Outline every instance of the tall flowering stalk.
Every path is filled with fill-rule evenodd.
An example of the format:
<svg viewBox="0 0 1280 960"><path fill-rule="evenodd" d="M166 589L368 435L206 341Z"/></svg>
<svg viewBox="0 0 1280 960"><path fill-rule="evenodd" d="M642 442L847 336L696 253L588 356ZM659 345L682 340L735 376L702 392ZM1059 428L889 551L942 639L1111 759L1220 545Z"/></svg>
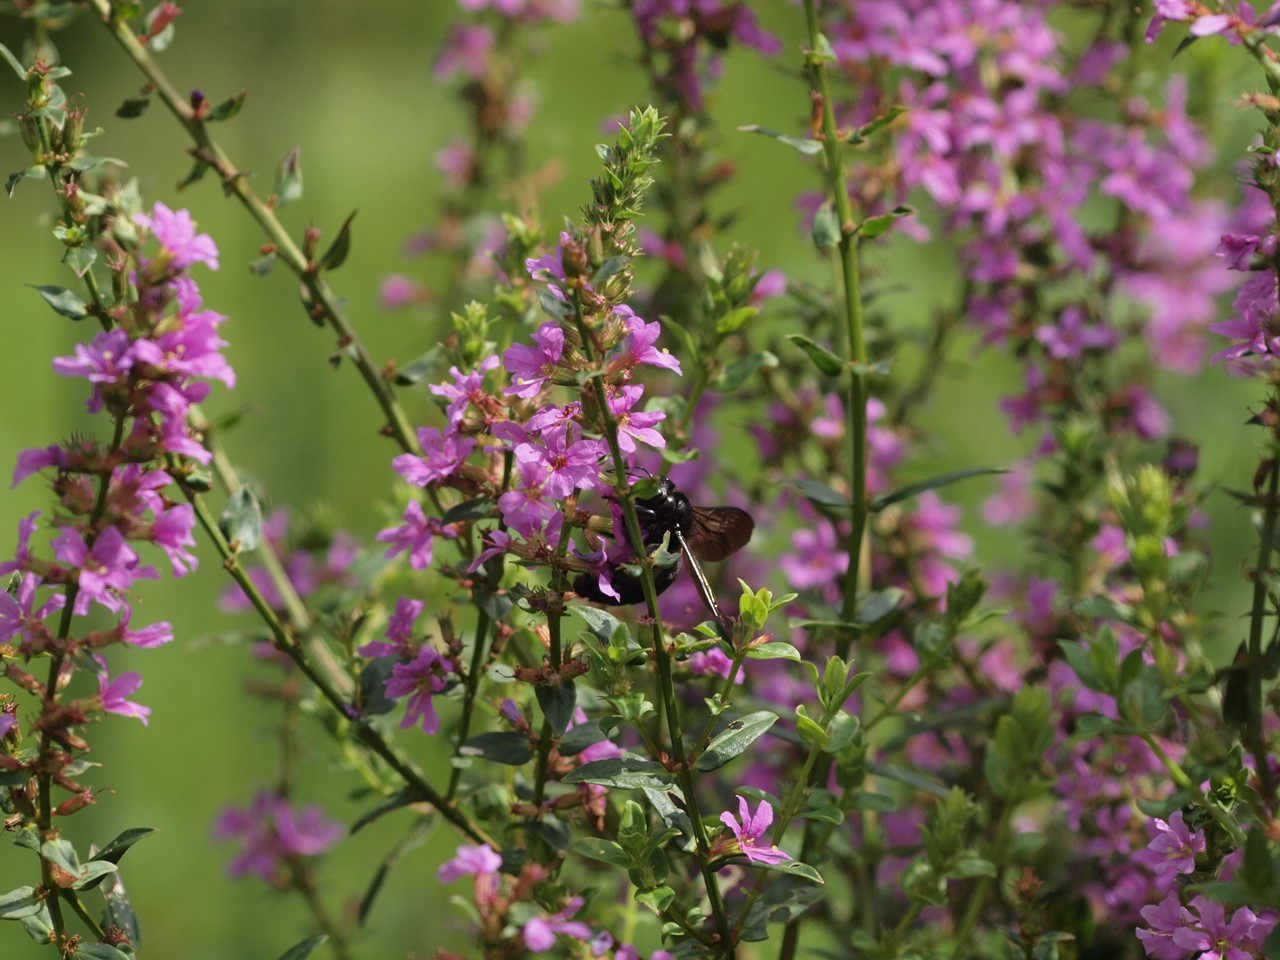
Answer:
<svg viewBox="0 0 1280 960"><path fill-rule="evenodd" d="M235 385L218 330L226 318L204 306L193 267L219 268L218 252L210 236L198 233L189 214L158 203L144 213L135 184L105 183L102 195L90 193L83 173L106 162L84 154L83 112L69 108L55 81L67 71L38 61L22 74L29 90L20 128L36 162L22 175L52 182L62 213L53 233L68 249L64 260L83 280L88 300L63 287L37 288L53 310L76 321L92 318L102 330L52 365L56 374L86 381L86 408L103 423L99 431L19 453L12 484L37 476L47 478L58 505L47 521L35 512L20 522L17 553L0 567L11 579L0 606L5 675L14 689L3 696L4 747L1 753L13 818L6 823L40 859L40 881L8 894L31 901L22 919L29 932L67 952L78 944L65 912L70 907L101 945L128 946L127 900L112 881L103 888L120 896L105 927L91 919L79 893L102 885L130 844L150 831L130 831L84 862L62 834L60 819L96 802L95 789L83 780L90 744L84 728L110 713L149 722L150 708L129 699L143 683L138 672L112 674L108 657L122 645L151 650L174 639L169 623L135 623L132 609L138 581L160 578L160 569L145 562L138 548L148 544L175 578L194 570L194 508L185 500L211 456L190 424L191 407L209 395L212 382ZM83 671L96 677L96 695L69 696L73 677ZM97 282L99 250L106 251L107 288ZM107 625L91 628L83 620L92 613Z"/></svg>

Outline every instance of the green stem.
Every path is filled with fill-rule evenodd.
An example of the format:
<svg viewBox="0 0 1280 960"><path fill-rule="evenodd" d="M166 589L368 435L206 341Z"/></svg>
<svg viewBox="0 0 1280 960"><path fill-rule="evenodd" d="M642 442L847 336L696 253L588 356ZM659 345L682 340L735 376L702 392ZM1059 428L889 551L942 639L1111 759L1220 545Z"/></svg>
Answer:
<svg viewBox="0 0 1280 960"><path fill-rule="evenodd" d="M674 685L670 653L664 639L652 567L648 562L640 562L640 567L651 636L651 641L676 776L684 797L697 848L699 867L725 959L733 960L735 951L727 912L714 870L710 866L710 845L702 818L693 778L685 751ZM617 438L617 426L610 412L603 378L598 376L592 379L603 432L610 449L614 471L616 500L623 508L625 524L631 549L637 558L647 558L648 553L628 481L626 462ZM576 324L581 337L583 351L589 362L595 360L590 331L586 327L580 290L575 290L573 298Z"/></svg>
<svg viewBox="0 0 1280 960"><path fill-rule="evenodd" d="M181 95L151 56L145 46L117 13L110 0L87 0L90 6L113 36L146 77L168 109L184 127L196 145L193 155L218 174L226 191L236 197L268 236L279 259L298 276L311 301L336 334L343 352L350 356L386 416L390 433L405 452L420 453L416 435L394 395L388 382L345 316L340 300L321 277L318 265L311 263L294 242L276 216L272 207L258 197L249 185L249 178L234 166L189 102Z"/></svg>
<svg viewBox="0 0 1280 960"><path fill-rule="evenodd" d="M328 678L312 662L250 579L210 513L194 492L184 487L184 492L206 534L224 559L223 566L244 592L270 632L274 647L288 656L299 669L341 716L348 717L349 703L329 682ZM421 770L396 747L386 740L376 728L367 722L357 721L350 726L356 738L387 763L413 789L440 812L441 816L471 839L498 849L498 845L456 805L446 798L429 783Z"/></svg>
<svg viewBox="0 0 1280 960"><path fill-rule="evenodd" d="M1250 617L1246 673L1248 687L1245 737L1247 744L1255 759L1255 767L1263 784L1265 803L1271 808L1275 798L1275 785L1271 772L1263 727L1263 693L1264 671L1262 641L1264 623L1268 615L1267 604L1268 567L1275 544L1278 512L1280 514L1280 463L1273 456L1268 471L1268 488L1264 505L1258 552L1253 579L1253 593Z"/></svg>
<svg viewBox="0 0 1280 960"><path fill-rule="evenodd" d="M849 512L850 531L847 542L848 562L840 618L847 623L855 619L862 564L863 541L867 517L867 360L859 263L859 238L846 182L841 149L842 143L837 126L826 65L819 51L824 47L816 0L804 0L807 35L806 65L812 92L821 106L823 147L829 188L836 210L840 231L838 247L841 273L846 361L849 366L845 405L851 496ZM836 640L836 655L847 658L853 637L847 632L841 632Z"/></svg>
<svg viewBox="0 0 1280 960"><path fill-rule="evenodd" d="M457 738L458 745L465 743L469 736L470 726L481 672L487 647L487 639L490 623L489 615L483 609L479 609L471 659L465 686L463 705L459 722ZM454 801L461 780L462 768L454 766L446 796L449 801Z"/></svg>

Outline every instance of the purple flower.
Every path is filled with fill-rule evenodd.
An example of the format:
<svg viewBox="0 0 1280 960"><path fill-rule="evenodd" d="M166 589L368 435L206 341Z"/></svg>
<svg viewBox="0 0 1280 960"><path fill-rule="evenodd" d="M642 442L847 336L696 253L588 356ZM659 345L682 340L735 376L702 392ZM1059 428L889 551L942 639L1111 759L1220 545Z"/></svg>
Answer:
<svg viewBox="0 0 1280 960"><path fill-rule="evenodd" d="M1173 933L1191 921L1191 914L1181 904L1176 890L1170 890L1160 904L1144 906L1139 912L1142 918L1147 922L1149 929L1137 928L1136 935L1142 943L1146 955L1161 960L1182 960L1186 955L1186 951L1172 942Z"/></svg>
<svg viewBox="0 0 1280 960"><path fill-rule="evenodd" d="M137 672L125 672L112 679L108 675L106 660L95 653L94 658L100 668L98 677L99 695L103 709L107 712L138 719L146 726L151 708L127 700L142 684L142 677Z"/></svg>
<svg viewBox="0 0 1280 960"><path fill-rule="evenodd" d="M486 844L475 846L460 845L454 858L444 863L438 870L437 876L441 883L450 883L464 875L483 876L495 876L502 864L502 857Z"/></svg>
<svg viewBox="0 0 1280 960"><path fill-rule="evenodd" d="M118 528L111 526L101 531L90 550L79 531L71 527L61 527L61 535L50 542L55 558L69 566L79 568L77 595L73 612L78 616L86 614L90 601L96 601L109 610L118 611L123 603L116 594L129 589L134 580L140 578L155 578L159 575L152 567L138 568L138 555L128 547Z"/></svg>
<svg viewBox="0 0 1280 960"><path fill-rule="evenodd" d="M616 312L624 316L624 324L629 332L622 344L620 355L610 362L610 368L629 371L641 363L671 370L677 374L682 373L678 360L666 350L659 350L653 347L661 332L661 324L657 321L649 323L633 313L630 308L624 305L616 308Z"/></svg>
<svg viewBox="0 0 1280 960"><path fill-rule="evenodd" d="M1146 848L1150 853L1137 854L1136 858L1150 868L1158 879L1168 882L1177 874L1188 874L1194 871L1196 855L1205 851L1206 843L1203 831L1192 832L1185 823L1181 810L1177 810L1167 820L1153 819L1149 825L1154 837Z"/></svg>
<svg viewBox="0 0 1280 960"><path fill-rule="evenodd" d="M391 677L385 683L386 696L395 699L407 696L406 714L401 724L401 728L409 728L419 723L426 734L433 734L439 730L440 722L431 698L446 687L449 664L442 656L429 646L422 646L413 662L395 664Z"/></svg>
<svg viewBox="0 0 1280 960"><path fill-rule="evenodd" d="M1172 932L1172 943L1188 951L1200 951L1199 960L1253 960L1261 944L1254 939L1254 930L1258 923L1258 917L1247 907L1239 907L1234 910L1231 920L1226 921L1224 905L1197 895L1189 904L1199 915L1199 923L1180 927Z"/></svg>
<svg viewBox="0 0 1280 960"><path fill-rule="evenodd" d="M590 489L594 487L599 473L599 459L602 453L600 441L593 439L581 439L579 430L575 424L565 423L544 430L541 434L541 443L528 442L517 445L514 452L517 463L537 469L543 473L541 485L549 496L557 500L564 500L576 489Z"/></svg>
<svg viewBox="0 0 1280 960"><path fill-rule="evenodd" d="M425 569L432 564L434 539L439 536L453 538L452 530L443 526L437 517L426 517L421 505L416 500L409 502L402 516L405 523L400 526L384 529L375 536L376 541L391 544L384 555L389 558L408 550L410 565L415 569Z"/></svg>
<svg viewBox="0 0 1280 960"><path fill-rule="evenodd" d="M614 391L607 403L615 421L619 446L623 453L635 453L637 441L656 448L665 448L665 438L653 426L664 419L666 414L661 411L643 412L632 412L633 407L643 394L643 387L637 384L631 384Z"/></svg>
<svg viewBox="0 0 1280 960"><path fill-rule="evenodd" d="M585 923L568 920L582 907L584 900L580 897L572 897L565 908L550 917L536 916L526 922L522 929L526 947L536 953L546 952L554 946L557 934L588 942L592 936L591 930Z"/></svg>
<svg viewBox="0 0 1280 960"><path fill-rule="evenodd" d="M498 366L500 360L495 356L488 356L476 370L465 373L460 372L456 366L449 369L454 379L454 384L433 384L428 387L433 395L449 398L449 403L446 409L446 416L451 424L457 424L469 405L473 404L479 409L490 396L485 390L483 383L486 373Z"/></svg>
<svg viewBox="0 0 1280 960"><path fill-rule="evenodd" d="M194 223L188 210L174 211L157 201L150 216L140 213L135 215L134 220L138 225L150 230L160 244L170 252L175 267L182 271L196 262L204 262L213 270L219 270L218 252L213 240L206 234L196 234Z"/></svg>
<svg viewBox="0 0 1280 960"><path fill-rule="evenodd" d="M475 448L476 442L474 438L461 436L453 432L443 433L435 427L420 427L418 431L418 439L424 453L420 456L408 453L393 458L392 466L406 481L420 487L439 482L456 472Z"/></svg>
<svg viewBox="0 0 1280 960"><path fill-rule="evenodd" d="M220 813L212 829L215 840L240 839L245 847L228 865L228 872L233 878L252 873L271 883L287 871L286 862L298 857L319 855L333 845L345 833L342 825L326 818L320 807L314 805L298 810L282 797L268 791L261 791L255 795L247 809L229 808Z"/></svg>
<svg viewBox="0 0 1280 960"><path fill-rule="evenodd" d="M181 577L197 567L197 558L185 547L194 546L196 542L192 534L195 523L194 509L190 504L182 503L169 508L157 518L152 528L152 540L168 554L175 577Z"/></svg>
<svg viewBox="0 0 1280 960"><path fill-rule="evenodd" d="M399 597L397 602L395 611L389 619L385 635L390 642L372 641L360 647L358 651L362 656L373 657L395 654L410 655L412 651L410 644L413 638L413 628L425 605L423 601Z"/></svg>
<svg viewBox="0 0 1280 960"><path fill-rule="evenodd" d="M44 448L32 448L21 451L18 455L11 486L15 487L28 476L48 466L61 467L67 465L67 455L61 446L55 444Z"/></svg>
<svg viewBox="0 0 1280 960"><path fill-rule="evenodd" d="M41 583L40 578L29 572L23 574L14 597L6 590L0 590L0 643L7 643L20 633L32 640L39 639L40 632L44 632L42 621L65 605L65 595L61 593L51 595L39 608L35 608L36 590Z"/></svg>
<svg viewBox="0 0 1280 960"><path fill-rule="evenodd" d="M749 861L770 864L781 863L792 859L790 855L772 845L766 846L761 842L773 821L774 813L772 805L762 799L755 814L751 815L746 798L739 796L739 814L736 819L730 812L722 813L720 819L730 830L737 840L740 851Z"/></svg>
<svg viewBox="0 0 1280 960"><path fill-rule="evenodd" d="M502 358L504 367L511 377L511 384L503 393L527 399L536 395L554 375L564 350L564 332L556 323L547 321L531 336L537 348L517 343L509 347L503 354Z"/></svg>
<svg viewBox="0 0 1280 960"><path fill-rule="evenodd" d="M433 66L433 76L438 79L446 79L458 72L474 80L484 75L494 43L493 32L486 27L477 25L460 25L453 29L443 50Z"/></svg>

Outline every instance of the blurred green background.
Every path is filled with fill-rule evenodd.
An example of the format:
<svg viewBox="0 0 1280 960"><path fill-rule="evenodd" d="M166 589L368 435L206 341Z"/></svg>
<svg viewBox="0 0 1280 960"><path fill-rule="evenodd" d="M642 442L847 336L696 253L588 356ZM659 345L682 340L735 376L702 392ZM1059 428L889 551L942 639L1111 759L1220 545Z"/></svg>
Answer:
<svg viewBox="0 0 1280 960"><path fill-rule="evenodd" d="M239 168L255 172L259 193L269 194L274 170L291 146L301 145L306 195L281 213L296 237L311 223L329 235L356 208L353 255L332 281L375 358L411 361L437 340L439 321L424 313L386 313L377 304L378 285L388 272L405 272L431 283L434 266L402 257L403 240L432 222L443 187L432 157L462 126L453 91L434 82L429 69L456 11L447 0L313 0L221 0L186 5L173 46L158 59L180 89L200 88L215 103L246 89L246 108L215 132ZM178 639L160 651L112 653L114 669L138 668L146 679L137 699L153 708L150 727L114 717L91 731L101 803L65 825L80 849L136 825L160 828L125 859L124 879L142 922L144 956L179 958L273 957L313 931L299 906L252 879L229 883L222 869L231 852L210 842L209 825L220 806L244 803L275 771L274 711L243 693L247 649L198 641L244 623L217 611L215 598L226 583L215 557L201 549L202 568L186 581L143 585L134 621L170 620ZM266 486L276 504L329 504L347 529L366 541L378 530L390 481L391 443L378 436L379 414L351 367L330 369L333 335L310 324L299 307L295 281L282 269L257 278L246 269L265 238L211 178L179 194L174 188L191 167L183 131L158 104L136 121L119 120L113 110L140 90L141 78L103 29L86 17L54 38L74 76L62 82L105 130L93 152L125 159L148 200L187 207L221 247L222 271L198 274L208 306L232 317L223 330L240 381L233 397L219 387L207 407L214 415L247 405L253 412L226 441L232 459ZM808 95L797 74L801 12L785 0L755 3L763 24L782 38L787 51L772 64L750 52L730 54L714 112L739 175L719 200L738 215L731 238L761 250L760 266L825 285L831 275L798 231L792 197L815 184L806 160L765 138L732 132L741 123L795 130L808 114ZM0 476L20 449L51 443L86 425L83 384L55 377L48 362L93 332L56 317L24 283L74 285L49 230L54 202L47 183L25 181L5 204L0 256L6 346L0 352ZM528 69L540 90L541 108L527 140L532 166L558 159L565 175L545 196L544 222L574 215L587 196L603 119L649 100L624 15L592 5L580 24L546 31L545 51ZM938 439L910 465L908 480L973 465L1000 465L1023 453L1026 441L1008 437L994 399L1017 387L1012 364L963 345L927 412ZM1243 421L1256 388L1212 370L1193 382L1169 378L1160 394L1184 433L1200 443L1203 478L1237 488L1247 484L1255 459ZM360 957L430 953L439 942L466 951L465 919L433 876L437 858L420 850L401 863L373 916ZM1233 644L1247 591L1238 570L1253 546L1248 518L1220 493L1209 500L1216 557L1207 607L1221 611L1225 642ZM907 326L920 323L929 304L955 294L950 252L898 243L889 263L888 312ZM322 872L332 897L359 896L378 859L397 839L406 820L393 816L338 847ZM11 550L19 517L50 505L47 490L34 478L0 499L0 554ZM319 748L309 755L307 772L330 814L349 823L359 812ZM991 487L971 482L948 493L967 507L966 525L988 557L1011 557L1008 534L984 532L975 508ZM32 855L0 842L0 891L34 881ZM0 957L48 957L15 927L0 930ZM0 139L0 172L21 169L31 162L18 137ZM756 456L748 436L731 420L724 436L736 463ZM5 71L0 102L9 114L19 110L23 90ZM20 23L0 20L0 39L17 52L24 46ZM1222 135L1225 154L1240 156L1248 134L1233 128ZM442 851L452 842L440 831L432 845ZM426 409L420 398L408 396L410 411Z"/></svg>

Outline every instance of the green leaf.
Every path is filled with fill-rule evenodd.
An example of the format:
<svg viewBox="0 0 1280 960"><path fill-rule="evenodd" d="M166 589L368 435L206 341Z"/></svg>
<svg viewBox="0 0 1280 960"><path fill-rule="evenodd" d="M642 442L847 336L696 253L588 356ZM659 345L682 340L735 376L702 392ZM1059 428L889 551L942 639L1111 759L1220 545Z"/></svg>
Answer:
<svg viewBox="0 0 1280 960"><path fill-rule="evenodd" d="M81 872L82 867L74 847L70 842L64 839L50 839L41 844L40 851L41 858L50 863L57 866L69 874L76 876Z"/></svg>
<svg viewBox="0 0 1280 960"><path fill-rule="evenodd" d="M250 272L257 276L264 276L272 271L278 260L277 253L271 252L253 261L248 265Z"/></svg>
<svg viewBox="0 0 1280 960"><path fill-rule="evenodd" d="M565 775L562 779L564 783L589 783L623 789L638 789L648 787L663 787L673 782L674 776L660 763L633 757L621 757L589 762Z"/></svg>
<svg viewBox="0 0 1280 960"><path fill-rule="evenodd" d="M115 112L116 117L123 119L132 119L140 117L148 110L151 104L150 96L127 98Z"/></svg>
<svg viewBox="0 0 1280 960"><path fill-rule="evenodd" d="M914 497L928 490L940 488L973 476L1008 473L1007 469L997 468L971 468L949 473L910 485L872 499L868 509L872 512L879 512L892 505Z"/></svg>
<svg viewBox="0 0 1280 960"><path fill-rule="evenodd" d="M358 818L350 827L350 833L354 834L386 814L410 805L421 800L421 794L414 788L405 788L384 799Z"/></svg>
<svg viewBox="0 0 1280 960"><path fill-rule="evenodd" d="M41 165L36 165L14 173L9 176L6 185L6 191L9 197L12 197L17 183L24 178L31 178L37 180L43 180L47 178L48 174L47 168Z"/></svg>
<svg viewBox="0 0 1280 960"><path fill-rule="evenodd" d="M200 159L196 159L194 166L188 174L178 185L178 189L182 189L195 183L202 179L210 168L209 164Z"/></svg>
<svg viewBox="0 0 1280 960"><path fill-rule="evenodd" d="M901 809L901 804L897 798L886 794L879 794L858 790L851 793L849 799L852 808L856 809L869 810L883 812Z"/></svg>
<svg viewBox="0 0 1280 960"><path fill-rule="evenodd" d="M816 481L805 479L794 480L794 485L801 494L825 516L836 519L842 519L848 517L851 507L851 502L849 498Z"/></svg>
<svg viewBox="0 0 1280 960"><path fill-rule="evenodd" d="M907 112L905 107L898 105L891 108L884 114L876 118L859 128L849 139L850 144L856 144L864 142L872 135L891 123L898 117Z"/></svg>
<svg viewBox="0 0 1280 960"><path fill-rule="evenodd" d="M330 937L326 934L321 934L309 938L295 945L280 956L279 960L303 960L311 954L315 948L327 942Z"/></svg>
<svg viewBox="0 0 1280 960"><path fill-rule="evenodd" d="M261 509L258 500L247 485L243 485L230 497L219 519L219 527L228 542L237 543L242 551L253 551L260 541L262 524Z"/></svg>
<svg viewBox="0 0 1280 960"><path fill-rule="evenodd" d="M357 211L353 211L344 221L334 241L321 257L316 270L335 270L344 264L350 252L351 242L351 223Z"/></svg>
<svg viewBox="0 0 1280 960"><path fill-rule="evenodd" d="M805 863L795 860L778 863L763 863L755 861L742 862L742 866L750 866L804 879L817 884L824 884L824 880L815 868Z"/></svg>
<svg viewBox="0 0 1280 960"><path fill-rule="evenodd" d="M810 810L802 811L798 816L802 819L809 819L839 825L843 823L845 818L844 812L838 807L830 804Z"/></svg>
<svg viewBox="0 0 1280 960"><path fill-rule="evenodd" d="M1135 610L1131 605L1120 602L1108 596L1101 595L1082 599L1072 605L1072 612L1082 617L1115 620L1122 623L1133 623L1135 619Z"/></svg>
<svg viewBox="0 0 1280 960"><path fill-rule="evenodd" d="M137 917L123 886L119 881L118 876L110 876L99 886L105 901L100 923L102 927L113 926L119 929L135 946L141 943L141 935Z"/></svg>
<svg viewBox="0 0 1280 960"><path fill-rule="evenodd" d="M118 868L115 863L101 860L90 860L83 868L77 881L71 887L78 890L91 889L101 883L106 876L117 873Z"/></svg>
<svg viewBox="0 0 1280 960"><path fill-rule="evenodd" d="M84 319L88 315L87 304L71 291L60 286L27 284L28 286L38 291L49 305L60 315L76 321Z"/></svg>
<svg viewBox="0 0 1280 960"><path fill-rule="evenodd" d="M797 705L796 710L796 728L798 734L804 742L825 750L829 743L829 736L824 728L805 713L803 705Z"/></svg>
<svg viewBox="0 0 1280 960"><path fill-rule="evenodd" d="M555 736L564 734L572 717L576 704L575 686L571 679L552 686L540 684L535 686L535 697Z"/></svg>
<svg viewBox="0 0 1280 960"><path fill-rule="evenodd" d="M726 336L739 331L752 319L759 314L759 309L751 306L742 306L716 319L714 327L716 334Z"/></svg>
<svg viewBox="0 0 1280 960"><path fill-rule="evenodd" d="M596 722L587 722L576 725L561 736L558 745L558 749L562 756L576 756L584 750L607 739L606 735Z"/></svg>
<svg viewBox="0 0 1280 960"><path fill-rule="evenodd" d="M158 831L154 828L131 828L122 832L95 855L94 859L114 863L118 863L133 845Z"/></svg>
<svg viewBox="0 0 1280 960"><path fill-rule="evenodd" d="M985 877L996 878L998 874L996 867L992 862L976 856L962 856L945 874L950 878L962 878Z"/></svg>
<svg viewBox="0 0 1280 960"><path fill-rule="evenodd" d="M281 207L288 203L301 199L303 195L303 177L300 165L300 146L294 146L286 155L277 169L273 191L277 199L277 207Z"/></svg>
<svg viewBox="0 0 1280 960"><path fill-rule="evenodd" d="M441 523L445 525L462 522L480 520L493 516L496 502L489 498L478 498L460 502L449 508L441 519Z"/></svg>
<svg viewBox="0 0 1280 960"><path fill-rule="evenodd" d="M237 94L214 107L209 110L204 119L208 122L218 122L230 119L239 113L243 106L247 96L247 90L242 90Z"/></svg>
<svg viewBox="0 0 1280 960"><path fill-rule="evenodd" d="M829 376L835 376L841 373L845 368L845 364L842 358L829 348L802 334L788 334L787 338L797 345L810 359L822 374Z"/></svg>
<svg viewBox="0 0 1280 960"><path fill-rule="evenodd" d="M18 920L36 913L43 907L43 899L35 897L35 888L31 886L22 886L0 895L0 920Z"/></svg>
<svg viewBox="0 0 1280 960"><path fill-rule="evenodd" d="M80 946L72 956L79 958L86 958L86 960L134 960L133 956L105 943L98 943Z"/></svg>
<svg viewBox="0 0 1280 960"><path fill-rule="evenodd" d="M77 172L86 172L104 164L108 164L123 167L129 166L125 161L115 158L81 155L68 162L65 167Z"/></svg>
<svg viewBox="0 0 1280 960"><path fill-rule="evenodd" d="M750 648L746 654L747 659L758 660L767 660L784 659L799 662L802 654L790 643L779 641L770 641Z"/></svg>
<svg viewBox="0 0 1280 960"><path fill-rule="evenodd" d="M573 843L572 850L580 855L590 859L626 868L633 866L634 862L632 857L616 842L594 837L580 838Z"/></svg>
<svg viewBox="0 0 1280 960"><path fill-rule="evenodd" d="M12 52L4 44L0 44L0 58L7 62L20 80L26 81L26 70Z"/></svg>
<svg viewBox="0 0 1280 960"><path fill-rule="evenodd" d="M752 376L761 369L773 369L779 366L779 359L767 350L747 355L729 364L709 385L709 389L722 394L735 391ZM678 324L673 328L679 328Z"/></svg>
<svg viewBox="0 0 1280 960"><path fill-rule="evenodd" d="M78 277L83 277L88 271L97 258L97 252L95 248L86 246L74 246L67 249L61 261L72 269Z"/></svg>
<svg viewBox="0 0 1280 960"><path fill-rule="evenodd" d="M729 723L726 728L711 741L696 763L696 769L702 772L708 772L720 768L746 751L751 745L768 731L778 720L778 715L770 711L758 711L744 716Z"/></svg>
<svg viewBox="0 0 1280 960"><path fill-rule="evenodd" d="M472 737L459 747L459 754L463 756L477 756L490 761L519 767L527 762L533 757L528 738L525 734L513 731L487 732Z"/></svg>
<svg viewBox="0 0 1280 960"><path fill-rule="evenodd" d="M875 623L881 620L893 612L905 597L905 591L897 587L889 587L882 590L860 595L858 599L858 605L856 609L855 620L860 623Z"/></svg>
<svg viewBox="0 0 1280 960"><path fill-rule="evenodd" d="M591 287L597 289L618 273L626 269L630 259L624 256L613 256L604 260L595 271L591 279Z"/></svg>
<svg viewBox="0 0 1280 960"><path fill-rule="evenodd" d="M671 887L663 885L650 890L637 890L634 896L636 901L650 910L660 917L668 909L675 899L675 892Z"/></svg>
<svg viewBox="0 0 1280 960"><path fill-rule="evenodd" d="M756 124L738 126L737 131L742 132L758 133L773 139L792 148L805 155L814 155L821 152L823 148L822 142L815 139L794 137Z"/></svg>
<svg viewBox="0 0 1280 960"><path fill-rule="evenodd" d="M608 612L598 608L582 605L577 605L572 608L574 612L585 621L591 633L603 643L608 644L610 640L615 634L621 623L618 619Z"/></svg>
<svg viewBox="0 0 1280 960"><path fill-rule="evenodd" d="M882 235L887 231L894 221L910 215L914 213L914 209L908 206L903 205L896 208L889 213L868 218L858 225L856 231L863 239L873 239Z"/></svg>
<svg viewBox="0 0 1280 960"><path fill-rule="evenodd" d="M818 250L823 251L834 249L841 241L842 233L837 213L828 200L815 212L811 228L811 236L815 246Z"/></svg>

